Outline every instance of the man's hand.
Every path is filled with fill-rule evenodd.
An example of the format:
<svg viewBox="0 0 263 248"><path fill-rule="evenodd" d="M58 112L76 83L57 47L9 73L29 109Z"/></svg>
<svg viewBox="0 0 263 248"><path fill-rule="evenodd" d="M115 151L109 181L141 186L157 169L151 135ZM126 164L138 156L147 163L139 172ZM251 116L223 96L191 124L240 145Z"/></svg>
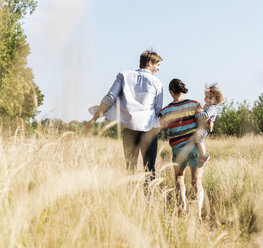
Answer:
<svg viewBox="0 0 263 248"><path fill-rule="evenodd" d="M97 119L103 117L103 113L107 111L107 110L111 107L107 105L102 102L101 103L97 111L94 115L92 119L88 122L87 123L86 127L86 131L89 132L91 128L95 123Z"/></svg>
<svg viewBox="0 0 263 248"><path fill-rule="evenodd" d="M96 120L94 118L92 119L91 120L87 122L86 127L86 131L89 132L92 126L95 124Z"/></svg>

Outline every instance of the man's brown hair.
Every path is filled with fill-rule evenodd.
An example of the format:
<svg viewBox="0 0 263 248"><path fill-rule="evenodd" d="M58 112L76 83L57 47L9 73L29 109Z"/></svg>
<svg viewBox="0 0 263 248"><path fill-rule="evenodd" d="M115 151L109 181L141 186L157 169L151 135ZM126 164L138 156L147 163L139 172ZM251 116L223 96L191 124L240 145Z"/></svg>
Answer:
<svg viewBox="0 0 263 248"><path fill-rule="evenodd" d="M148 62L150 61L154 64L156 64L164 59L159 56L161 55L159 55L155 52L151 50L148 50L144 52L140 55L140 68L142 69L146 67Z"/></svg>
<svg viewBox="0 0 263 248"><path fill-rule="evenodd" d="M217 86L217 83L215 83L211 85L210 86L206 85L205 92L206 93L210 94L215 97L216 103L217 104L223 104L225 100L224 96Z"/></svg>

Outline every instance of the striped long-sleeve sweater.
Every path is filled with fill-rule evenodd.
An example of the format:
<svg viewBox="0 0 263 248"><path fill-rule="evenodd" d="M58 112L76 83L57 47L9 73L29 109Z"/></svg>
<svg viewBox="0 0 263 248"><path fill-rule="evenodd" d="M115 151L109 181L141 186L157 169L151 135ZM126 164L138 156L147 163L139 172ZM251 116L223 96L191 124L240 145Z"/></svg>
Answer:
<svg viewBox="0 0 263 248"><path fill-rule="evenodd" d="M190 139L196 130L197 126L197 122L195 116L195 115L201 108L200 104L196 101L187 99L177 103L171 103L167 106L161 110L160 114L161 122L166 123L169 130L168 135L170 146L178 148L183 147L187 143L188 143Z"/></svg>

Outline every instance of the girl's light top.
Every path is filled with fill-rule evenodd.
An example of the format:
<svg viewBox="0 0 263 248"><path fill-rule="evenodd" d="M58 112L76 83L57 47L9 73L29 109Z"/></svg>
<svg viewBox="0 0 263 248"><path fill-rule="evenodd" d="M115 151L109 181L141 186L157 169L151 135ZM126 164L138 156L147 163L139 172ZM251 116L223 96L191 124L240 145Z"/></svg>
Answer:
<svg viewBox="0 0 263 248"><path fill-rule="evenodd" d="M216 118L218 111L219 108L218 105L205 105L203 109L204 110L199 111L196 115L197 116L195 116L198 121L204 121L204 122L208 120L209 118L214 122Z"/></svg>

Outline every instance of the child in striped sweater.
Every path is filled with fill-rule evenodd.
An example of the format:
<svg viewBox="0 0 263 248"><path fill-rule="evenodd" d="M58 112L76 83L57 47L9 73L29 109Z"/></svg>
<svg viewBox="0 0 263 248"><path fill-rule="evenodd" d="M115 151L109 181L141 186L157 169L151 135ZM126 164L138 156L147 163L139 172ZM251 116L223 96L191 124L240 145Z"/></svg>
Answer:
<svg viewBox="0 0 263 248"><path fill-rule="evenodd" d="M216 86L216 84L212 84L210 87L206 86L205 91L205 104L202 110L196 113L195 118L197 119L198 123L198 128L195 134L194 138L198 148L200 155L199 159L198 160L198 167L201 167L205 165L210 158L210 156L206 153L205 140L208 135L213 131L213 125L217 115L220 103L222 105L224 101L224 97L222 93Z"/></svg>
<svg viewBox="0 0 263 248"><path fill-rule="evenodd" d="M195 195L197 202L199 220L201 221L201 212L204 196L204 191L202 185L202 180L203 168L198 168L198 149L196 144L194 141L194 137L197 127L197 121L195 117L196 113L202 109L198 101L185 98L185 95L188 91L184 83L179 79L172 79L169 84L169 91L173 99L171 103L162 109L159 117L162 128L168 127L168 136L170 145L172 149L172 160L174 163L174 168L176 183L176 187L179 192L180 200L181 198L179 211L186 212L186 187L184 182L185 168L190 165L192 185L194 188Z"/></svg>

